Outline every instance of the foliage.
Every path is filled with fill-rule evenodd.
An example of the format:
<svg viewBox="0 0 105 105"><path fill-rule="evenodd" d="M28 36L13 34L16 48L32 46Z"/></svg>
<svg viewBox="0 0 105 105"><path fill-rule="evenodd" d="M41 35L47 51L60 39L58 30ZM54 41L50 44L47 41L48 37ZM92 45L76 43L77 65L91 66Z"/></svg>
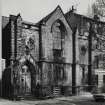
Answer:
<svg viewBox="0 0 105 105"><path fill-rule="evenodd" d="M94 2L92 6L92 11L94 15L99 15L97 16L105 17L105 1L103 0L96 0L95 4Z"/></svg>

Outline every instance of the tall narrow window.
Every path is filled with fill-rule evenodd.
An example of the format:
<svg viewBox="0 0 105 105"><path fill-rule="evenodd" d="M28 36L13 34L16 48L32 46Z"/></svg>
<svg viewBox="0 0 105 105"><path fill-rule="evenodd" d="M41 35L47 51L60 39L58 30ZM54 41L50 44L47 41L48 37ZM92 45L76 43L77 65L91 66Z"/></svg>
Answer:
<svg viewBox="0 0 105 105"><path fill-rule="evenodd" d="M98 84L98 75L95 75L95 82L97 86Z"/></svg>
<svg viewBox="0 0 105 105"><path fill-rule="evenodd" d="M99 68L99 56L95 56L95 68Z"/></svg>
<svg viewBox="0 0 105 105"><path fill-rule="evenodd" d="M65 38L66 34L67 36L67 32L65 27L63 23L59 20L58 20L53 23L51 31L52 31L53 37L53 53L54 59L57 58L63 57L61 56L63 55L65 40L64 42Z"/></svg>
<svg viewBox="0 0 105 105"><path fill-rule="evenodd" d="M105 84L105 75L103 75L103 84Z"/></svg>
<svg viewBox="0 0 105 105"><path fill-rule="evenodd" d="M57 22L56 22L53 27L53 49L61 49L61 33L60 28L59 30L60 24Z"/></svg>
<svg viewBox="0 0 105 105"><path fill-rule="evenodd" d="M105 70L105 54L103 54L103 67Z"/></svg>
<svg viewBox="0 0 105 105"><path fill-rule="evenodd" d="M64 61L63 57L64 58L63 54L64 56L64 48L65 42L65 38L67 34L66 28L65 27L62 21L60 20L56 20L52 25L51 30L53 38L53 57L55 62L57 62L57 63L54 63L54 68L53 66L54 71L53 69L54 75L54 81L55 85L59 85L62 84L63 80L67 77L64 75L66 75L65 71L66 72L64 68L64 65L60 64L59 65L58 62L62 63L65 63L62 61Z"/></svg>
<svg viewBox="0 0 105 105"><path fill-rule="evenodd" d="M53 54L55 58L59 59L62 55L62 51L59 49L54 49Z"/></svg>

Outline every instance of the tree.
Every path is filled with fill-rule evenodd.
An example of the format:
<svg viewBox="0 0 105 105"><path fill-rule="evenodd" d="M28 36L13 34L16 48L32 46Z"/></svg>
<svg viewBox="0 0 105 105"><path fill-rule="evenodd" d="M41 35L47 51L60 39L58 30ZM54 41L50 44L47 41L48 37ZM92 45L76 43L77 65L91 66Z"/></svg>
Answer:
<svg viewBox="0 0 105 105"><path fill-rule="evenodd" d="M97 15L98 16L102 19L103 17L105 20L105 0L97 0L93 3L92 7L92 11L93 15Z"/></svg>
<svg viewBox="0 0 105 105"><path fill-rule="evenodd" d="M99 3L104 6L105 6L105 0L97 0L98 2Z"/></svg>

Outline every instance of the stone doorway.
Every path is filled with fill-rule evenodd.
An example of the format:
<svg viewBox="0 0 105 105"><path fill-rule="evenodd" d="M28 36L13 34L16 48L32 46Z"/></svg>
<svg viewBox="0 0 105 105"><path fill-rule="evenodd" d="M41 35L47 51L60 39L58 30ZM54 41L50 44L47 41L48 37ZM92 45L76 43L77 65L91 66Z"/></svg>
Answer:
<svg viewBox="0 0 105 105"><path fill-rule="evenodd" d="M21 95L24 95L31 94L31 74L29 69L28 66L24 65L22 68L20 80L21 85L20 83L20 91Z"/></svg>
<svg viewBox="0 0 105 105"><path fill-rule="evenodd" d="M23 64L22 66L21 64L21 69L20 73L19 77L20 75L19 79L20 77L19 82L20 82L19 85L20 85L19 88L20 86L19 91L20 96L34 95L35 94L36 80L36 74L35 67L30 61L26 60Z"/></svg>

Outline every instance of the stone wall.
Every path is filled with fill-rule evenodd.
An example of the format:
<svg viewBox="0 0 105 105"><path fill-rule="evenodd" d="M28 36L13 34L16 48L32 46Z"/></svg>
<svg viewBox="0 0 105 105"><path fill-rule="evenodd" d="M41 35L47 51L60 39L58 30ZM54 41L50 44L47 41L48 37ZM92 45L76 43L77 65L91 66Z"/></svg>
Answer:
<svg viewBox="0 0 105 105"><path fill-rule="evenodd" d="M8 17L4 17L3 15L2 20L2 51L1 49L2 53L2 58L5 59L6 59L6 67L10 65L11 49L11 24L10 20L13 20Z"/></svg>
<svg viewBox="0 0 105 105"><path fill-rule="evenodd" d="M67 31L67 35L65 35L65 40L64 49L64 53L63 57L65 58L65 62L68 63L72 63L72 49L71 51L72 47L72 31L69 26L62 13L60 9L58 8L56 11L46 23L46 25L44 26L42 26L42 41L43 55L44 58L47 59L51 60L53 57L52 53L53 45L53 35L51 29L54 22L59 19L61 21L62 21Z"/></svg>
<svg viewBox="0 0 105 105"><path fill-rule="evenodd" d="M28 46L30 51L30 53L34 59L35 60L37 60L38 62L39 56L39 35L37 30L36 32L36 27L29 24L22 24L23 21L22 20L20 16L19 16L17 20L17 31L16 36L17 34L16 39L17 37L16 42L17 40L16 44L17 42L16 49L17 55L17 59L20 58L20 57L25 55L26 51L26 46Z"/></svg>
<svg viewBox="0 0 105 105"><path fill-rule="evenodd" d="M82 71L81 65L86 66L87 69L87 66L88 66L90 62L88 60L89 56L88 58L89 53L88 50L88 42L89 44L88 38L89 32L90 22L92 26L91 32L92 30L91 34L92 40L92 47L91 45L92 49L91 51L92 55L92 59L91 57L92 61L91 63L92 65L92 71L91 71L93 74L94 75L97 70L99 71L95 74L98 74L99 76L98 81L101 81L99 85L101 84L102 86L102 78L100 79L101 76L100 75L100 71L101 71L101 75L103 75L104 73L103 74L102 69L104 72L104 66L105 68L104 64L105 60L104 62L104 55L105 49L104 44L105 46L104 41L105 25L105 23L103 22L92 19L89 18L79 14L77 14L73 12L69 12L65 14L66 17L72 28L73 30L76 25L78 28L79 35L77 47L79 45L78 51L78 55L77 56L79 55L79 62L78 62L80 65L80 71L78 72L77 73L81 72L82 75ZM87 51L86 52L84 56L83 53L81 51L82 46L86 46L87 47ZM87 72L89 70L86 70L86 71ZM78 80L78 75L77 78Z"/></svg>
<svg viewBox="0 0 105 105"><path fill-rule="evenodd" d="M51 17L48 20L45 24L44 26L43 24L41 28L42 32L42 57L45 63L43 63L43 69L42 67L43 75L43 80L44 84L48 84L49 78L46 76L49 74L46 74L50 71L54 72L54 68L56 64L60 65L64 64L65 66L64 65L64 70L66 73L66 77L67 77L65 81L61 81L63 82L62 85L66 85L70 86L73 84L71 83L72 77L71 72L72 56L72 31L67 22L60 8L58 7ZM56 22L58 20L61 21L64 25L65 28L67 32L67 34L65 34L64 42L64 46L62 50L63 50L63 54L62 54L61 58L64 58L64 61L62 62L57 61L57 63L54 59L53 53L53 49L54 33L52 30L52 27L55 21ZM48 69L49 65L53 65L49 68L51 69ZM52 75L54 75L53 73ZM54 84L54 81L53 82Z"/></svg>

